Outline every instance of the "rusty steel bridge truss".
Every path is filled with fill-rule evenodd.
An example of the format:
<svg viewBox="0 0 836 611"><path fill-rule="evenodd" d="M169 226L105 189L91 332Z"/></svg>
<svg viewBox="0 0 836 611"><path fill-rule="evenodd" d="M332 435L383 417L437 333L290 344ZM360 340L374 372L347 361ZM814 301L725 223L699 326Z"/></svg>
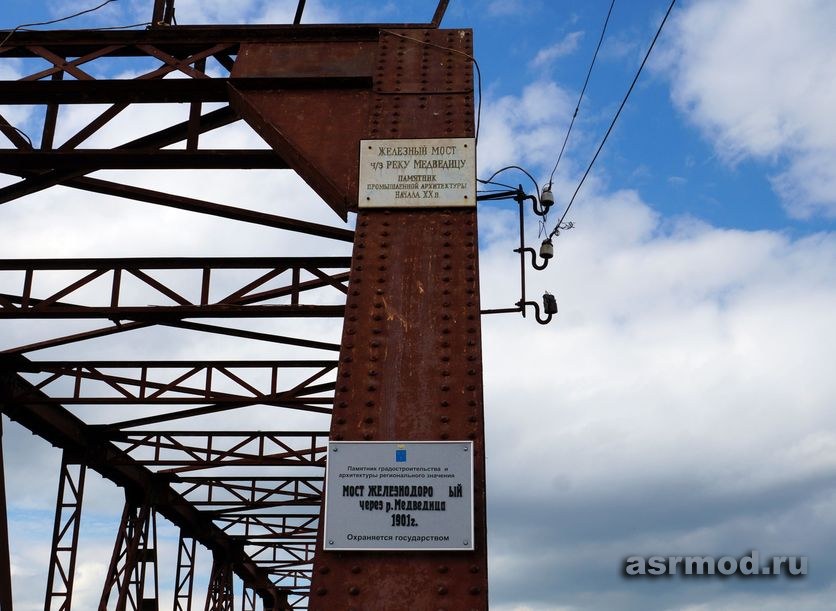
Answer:
<svg viewBox="0 0 836 611"><path fill-rule="evenodd" d="M28 335L0 332L0 411L58 449L62 454L44 610L70 610L89 469L124 489L125 501L106 575L102 579L99 609L158 609L161 574L174 584L174 611L193 609L198 554L212 552L205 610L255 609L259 600L265 609L487 609L480 317L475 209L357 211L357 154L359 139L474 136L471 31L439 29L447 2L439 2L431 22L420 24L300 25L305 0L300 0L294 24L269 26L172 26L173 0L154 1L152 26L142 31L1 31L0 62L17 62L22 78L0 81L0 107L34 106L41 121L40 134L27 134L0 112L0 171L8 178L0 189L0 203L8 205L57 187L257 225L312 245L295 257L22 259L0 260L0 324L8 330L20 321L40 321ZM322 552L320 524L327 440L474 440L476 453L476 550L471 552L362 553ZM295 170L347 225L335 226L120 182L103 170L167 170ZM269 358L219 359L203 356L162 360L147 352L147 333L167 333L165 342L189 333L276 348ZM133 105L150 104L187 105L188 118L114 147L89 146ZM249 125L270 148L208 148L205 135L233 124ZM0 610L13 610L5 491L0 486ZM175 567L158 562L157 516L180 529ZM331 319L332 338L292 333L298 319ZM78 105L95 105L95 115L65 137L61 119ZM284 414L311 414L326 419L318 431L286 427ZM268 430L248 429L246 413L253 406L275 410ZM130 358L111 358L97 347L109 339L129 348ZM131 78L107 78L121 62L136 68ZM220 415L234 415L235 427L203 424ZM310 256L342 246L345 256ZM6 473L15 469L15 456L5 456ZM233 592L233 575L243 581L243 592Z"/></svg>

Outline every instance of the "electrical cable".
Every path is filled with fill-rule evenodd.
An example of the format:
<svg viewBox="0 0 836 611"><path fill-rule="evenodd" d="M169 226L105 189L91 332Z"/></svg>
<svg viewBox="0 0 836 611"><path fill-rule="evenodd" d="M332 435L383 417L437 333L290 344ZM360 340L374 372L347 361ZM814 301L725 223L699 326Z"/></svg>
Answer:
<svg viewBox="0 0 836 611"><path fill-rule="evenodd" d="M508 189L512 189L513 190L517 188L511 185L506 184L491 180L485 180L477 178L477 182L487 185L489 184L492 185L504 187Z"/></svg>
<svg viewBox="0 0 836 611"><path fill-rule="evenodd" d="M677 0L671 0L670 4L635 75L623 99L594 155L582 177L569 202L559 221L549 235L550 238L557 234L563 222L593 166L597 158L614 127L649 57Z"/></svg>
<svg viewBox="0 0 836 611"><path fill-rule="evenodd" d="M84 31L98 31L121 30L143 27L148 27L153 25L152 22L141 22L117 26L106 26L94 28L84 28ZM21 27L16 31L21 32L25 31L28 32L36 32L41 30L30 28Z"/></svg>
<svg viewBox="0 0 836 611"><path fill-rule="evenodd" d="M493 182L493 178L505 171L515 169L521 172L527 176L535 186L536 192L539 198L540 191L538 183L530 173L520 166L514 165L510 165L499 169L492 174L487 180L481 179L476 179L483 184L495 184L513 189L515 188L505 184Z"/></svg>
<svg viewBox="0 0 836 611"><path fill-rule="evenodd" d="M4 47L13 34L17 31L33 26L48 25L72 19L79 16L96 11L113 2L119 1L117 0L106 0L97 6L87 9L78 12L67 16L47 21L22 24L16 27L10 31L0 44L0 48Z"/></svg>
<svg viewBox="0 0 836 611"><path fill-rule="evenodd" d="M477 189L477 194L484 193L482 194L495 193L506 193L508 192L504 189Z"/></svg>
<svg viewBox="0 0 836 611"><path fill-rule="evenodd" d="M547 189L551 188L555 174L562 157L576 118L589 81L594 66L606 32L607 26L616 0L612 0L604 22L600 37L594 53L582 88L571 120L556 162L550 175Z"/></svg>
<svg viewBox="0 0 836 611"><path fill-rule="evenodd" d="M143 23L138 23L126 25L118 26L101 27L97 28L88 28L87 31L97 31L120 30L129 29L133 28L142 27L147 27L153 25L151 22L141 22Z"/></svg>
<svg viewBox="0 0 836 611"><path fill-rule="evenodd" d="M474 142L478 145L478 140L481 121L482 91L482 82L481 71L478 62L474 56L454 48L447 47L394 32L390 30L383 30L385 33L424 45L442 50L454 52L467 58L473 62L477 75L477 88L478 96Z"/></svg>
<svg viewBox="0 0 836 611"><path fill-rule="evenodd" d="M19 128L13 125L6 123L10 128L14 130L24 138L28 144L30 149L34 147L31 139L26 132Z"/></svg>

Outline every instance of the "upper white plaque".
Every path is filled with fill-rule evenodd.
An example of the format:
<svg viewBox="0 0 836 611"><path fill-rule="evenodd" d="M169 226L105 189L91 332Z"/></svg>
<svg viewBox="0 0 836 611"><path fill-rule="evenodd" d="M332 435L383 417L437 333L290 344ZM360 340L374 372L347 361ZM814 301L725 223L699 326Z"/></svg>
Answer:
<svg viewBox="0 0 836 611"><path fill-rule="evenodd" d="M359 208L415 208L476 206L475 141L471 138L438 138L425 139L362 140L360 144Z"/></svg>

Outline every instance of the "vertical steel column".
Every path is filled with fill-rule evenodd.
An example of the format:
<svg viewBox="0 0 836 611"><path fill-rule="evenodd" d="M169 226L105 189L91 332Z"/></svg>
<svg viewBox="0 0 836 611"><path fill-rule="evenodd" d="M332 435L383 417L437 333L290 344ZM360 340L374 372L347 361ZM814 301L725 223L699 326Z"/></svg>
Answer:
<svg viewBox="0 0 836 611"><path fill-rule="evenodd" d="M216 557L213 561L211 575L207 592L205 607L205 611L234 611L233 578L233 574L229 563L222 560Z"/></svg>
<svg viewBox="0 0 836 611"><path fill-rule="evenodd" d="M156 573L156 524L155 515L147 501L141 505L126 501L120 526L111 561L99 606L99 611L107 611L107 606L112 590L116 589L117 595L115 611L144 611L157 608L158 597ZM154 599L144 599L148 564L153 563Z"/></svg>
<svg viewBox="0 0 836 611"><path fill-rule="evenodd" d="M184 536L181 530L179 537L174 601L173 604L173 611L191 611L194 577L196 553L196 539Z"/></svg>
<svg viewBox="0 0 836 611"><path fill-rule="evenodd" d="M476 208L421 210L360 210L358 218L331 433L333 440L470 440L474 441L475 551L324 552L320 527L310 601L311 611L360 610L413 611L419 609L466 611L487 609L487 566L485 504L484 439ZM473 137L473 96L471 34L468 30L398 30L402 36L381 31L368 133L371 139Z"/></svg>
<svg viewBox="0 0 836 611"><path fill-rule="evenodd" d="M141 565L141 571L137 572L139 596L138 600L140 611L159 611L159 577L157 552L158 548L156 515L156 511L151 509L148 528L149 532L146 537L146 545L144 551L144 560ZM150 580L152 596L148 597L149 585Z"/></svg>
<svg viewBox="0 0 836 611"><path fill-rule="evenodd" d="M244 584L242 594L242 602L241 611L256 611L256 594L254 589Z"/></svg>
<svg viewBox="0 0 836 611"><path fill-rule="evenodd" d="M172 23L174 15L174 0L154 0L154 6L152 16L152 26L170 26Z"/></svg>
<svg viewBox="0 0 836 611"><path fill-rule="evenodd" d="M6 490L5 485L4 465L2 417L0 417L0 611L12 611L13 607L11 574L10 551L8 531Z"/></svg>
<svg viewBox="0 0 836 611"><path fill-rule="evenodd" d="M66 450L62 453L62 460L57 499L45 603L44 607L45 611L67 611L71 609L77 549L80 526L86 467L81 461L73 460Z"/></svg>

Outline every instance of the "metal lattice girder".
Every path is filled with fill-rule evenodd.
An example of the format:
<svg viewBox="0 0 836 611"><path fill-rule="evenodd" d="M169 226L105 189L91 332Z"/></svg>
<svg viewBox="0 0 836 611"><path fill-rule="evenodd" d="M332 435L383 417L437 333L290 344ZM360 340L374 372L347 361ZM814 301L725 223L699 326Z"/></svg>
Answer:
<svg viewBox="0 0 836 611"><path fill-rule="evenodd" d="M318 350L339 351L339 344L308 339L242 329L225 326L194 322L182 320L156 323L150 322L140 322L122 323L117 321L112 325L88 331L80 332L18 346L0 351L0 360L8 355L21 355L44 349L73 344L107 336L139 330L150 327L155 324L172 328L208 333L291 346L298 346ZM0 367L12 369L17 366L13 361L5 360L0 363Z"/></svg>
<svg viewBox="0 0 836 611"><path fill-rule="evenodd" d="M326 288L335 289L341 302L347 290L347 271L330 274L324 270L349 268L350 260L344 257L317 258L159 259L28 260L0 262L0 271L18 272L21 290L16 294L0 293L0 318L96 318L155 321L200 317L317 317L342 316L343 305L304 305L300 303L300 294ZM259 276L247 282L217 287L220 270L260 270ZM68 303L63 299L87 288L85 303ZM41 297L33 296L33 288L44 275L47 288ZM163 270L178 273L166 282L158 275ZM72 278L63 280L54 276L60 272L69 272ZM193 284L193 294L184 294L182 287ZM149 300L156 300L154 305L146 305ZM286 298L290 302L275 302Z"/></svg>
<svg viewBox="0 0 836 611"><path fill-rule="evenodd" d="M234 601L232 571L228 563L221 561L216 558L213 562L205 603L205 611L234 611Z"/></svg>
<svg viewBox="0 0 836 611"><path fill-rule="evenodd" d="M244 583L242 593L242 600L241 611L256 611L256 595L254 590L250 587L245 584Z"/></svg>
<svg viewBox="0 0 836 611"><path fill-rule="evenodd" d="M219 514L229 511L239 512L243 509L256 508L271 508L293 506L314 506L318 508L321 502L325 477L290 476L282 477L271 477L209 476L207 477L178 477L174 483L184 497L196 507L209 508ZM278 538L277 534L269 534L264 536ZM250 535L247 539L253 539L255 535Z"/></svg>
<svg viewBox="0 0 836 611"><path fill-rule="evenodd" d="M213 515L214 522L232 537L239 537L249 541L268 540L273 537L290 536L301 537L311 535L316 536L319 513L302 513L295 511L291 512L261 511L254 513L247 508L241 508L237 511L226 511L220 514Z"/></svg>
<svg viewBox="0 0 836 611"><path fill-rule="evenodd" d="M191 611L195 571L196 549L196 539L189 537L185 537L181 531L179 535L175 585L174 602L173 611Z"/></svg>
<svg viewBox="0 0 836 611"><path fill-rule="evenodd" d="M202 103L229 101L232 89L239 93L265 90L300 91L320 90L333 92L372 88L372 61L356 64L349 70L330 71L324 62L321 70L304 70L269 76L232 74L239 52L279 42L305 49L317 49L320 60L339 56L327 49L371 48L377 43L381 25L343 26L243 26L152 28L146 31L102 32L15 32L5 41L0 58L23 58L28 70L21 80L0 82L0 104L31 104L46 107L39 145L37 149L0 115L0 130L21 153L19 165L12 155L9 166L25 180L0 189L0 203L56 185L81 180L84 174L119 162L83 160L81 155L66 155L93 135L107 128L109 123L133 103L190 103L190 117L175 141L185 140L187 152L199 151L199 135L211 128L200 121ZM60 109L67 104L110 104L107 109L62 143L55 144ZM133 79L95 78L97 62L114 62L121 58L150 61L155 65ZM234 167L236 155L240 167L250 167L259 161L234 152L200 157L182 153L179 163L200 167ZM136 143L130 148L157 152L169 144L149 140ZM326 196L326 202L345 218L346 203ZM134 159L134 164L148 164L147 160ZM50 153L52 158L37 155L39 151ZM175 74L184 78L163 78ZM436 27L429 23L417 27ZM105 150L99 160L110 154Z"/></svg>
<svg viewBox="0 0 836 611"><path fill-rule="evenodd" d="M0 165L1 170L21 177L27 180L0 189L0 204L58 184L91 192L206 214L340 241L352 241L353 234L351 230L246 209L239 206L230 206L89 177L82 174L97 168L88 168L84 171L50 170L39 173L22 168L28 163L46 167L49 158L53 153L40 150L34 151L0 115L0 128L18 147L17 151L0 152L11 156L8 166ZM195 142L198 134L225 126L240 119L228 106L196 117L192 120L180 123L102 153L97 159L113 156L117 159L132 155L136 158L153 159L173 153L160 148L186 140ZM68 141L67 146L71 148L100 128L102 123L95 121L80 132L75 142ZM215 159L223 158L224 167L231 167L235 154L223 151ZM193 153L173 151L175 155L190 155ZM265 157L264 151L249 153ZM79 151L80 156L89 155ZM99 165L107 165L112 162L105 162Z"/></svg>
<svg viewBox="0 0 836 611"><path fill-rule="evenodd" d="M125 456L134 464L162 468L161 472L171 474L227 466L268 466L313 467L324 469L327 452L327 434L323 432L277 432L263 431L251 432L207 431L125 431L108 433L108 438L124 449Z"/></svg>
<svg viewBox="0 0 836 611"><path fill-rule="evenodd" d="M261 567L280 578L279 585L288 585L286 580L294 580L292 586L298 587L297 579L310 579L311 573L311 565L315 557L316 548L314 542L297 542L285 543L278 541L274 542L264 541L257 541L247 546L247 550L253 560L257 562ZM309 588L309 583L304 585Z"/></svg>
<svg viewBox="0 0 836 611"><path fill-rule="evenodd" d="M358 139L473 136L473 92L470 32L436 30L447 3L441 1L431 24L346 26L156 27L144 32L14 32L0 52L0 58L22 58L23 81L0 81L0 103L41 105L42 125L34 146L0 115L0 130L16 150L2 150L3 171L22 179L0 190L0 204L56 185L244 221L331 240L353 241L352 231L175 195L85 176L100 168L151 167L165 160L177 167L292 167L341 217L356 208ZM22 283L4 292L0 318L76 318L93 312L114 324L3 349L10 356L158 326L342 353L336 388L321 376L306 383L304 392L319 385L322 393L296 394L303 400L337 393L331 438L471 438L483 456L478 311L478 284L474 214L441 210L436 213L361 214L348 287L344 270L290 280L284 286L232 287L219 299L202 284L217 281L216 271L204 278L204 265L189 267L198 277L196 293L163 281L161 268L138 268L136 275L121 262L74 270L78 275L40 294L42 268L8 269L22 276ZM318 520L288 504L277 513L268 476L273 482L322 475L327 436L319 433L232 433L225 437L208 431L126 432L122 429L188 419L237 405L224 392L245 402L264 398L264 388L227 366L253 389L214 386L222 368L198 367L191 377L160 376L161 369L121 371L79 361L63 370L26 369L18 357L0 361L0 407L11 417L59 447L84 451L87 464L134 494L151 493L158 511L208 548L274 608L392 608L380 597L393 586L407 588L413 609L439 604L458 609L486 608L483 463L475 463L477 553L359 560L347 554L322 554L308 538ZM222 317L299 314L304 281L323 283L310 289L350 294L342 345L185 320L188 315ZM196 407L158 414L91 427L66 410L58 399L111 399L93 392L104 389L125 403L140 395L190 399L208 388L213 398ZM106 151L83 151L78 147L94 135L119 139L113 120L133 103L187 103L188 119ZM203 134L243 118L273 147L274 160L258 150L219 151L204 146ZM103 103L109 106L58 143L66 104ZM198 508L174 489L182 486L221 491L237 503ZM146 66L138 79L103 80L96 62L118 65L122 59ZM157 299L133 302L124 285L130 281ZM154 15L166 23L167 0L156 0ZM176 480L195 470L211 485ZM230 106L204 113L204 102L230 102ZM439 600L436 579L456 590ZM99 283L105 287L83 301L79 296ZM328 411L324 405L308 399L304 409ZM263 476L256 468L289 468ZM311 580L316 579L314 601L307 598ZM436 388L436 374L447 380Z"/></svg>
<svg viewBox="0 0 836 611"><path fill-rule="evenodd" d="M42 373L42 379L34 381L35 390L49 392L49 400L65 405L77 404L134 405L148 404L161 405L228 404L245 405L249 404L280 405L284 403L319 405L330 405L333 401L334 382L316 383L335 369L338 362L324 360L270 361L24 361L20 360L16 366L18 373ZM23 393L12 400L25 403L29 397Z"/></svg>
<svg viewBox="0 0 836 611"><path fill-rule="evenodd" d="M24 406L7 402L5 398L17 394L19 388L31 390L31 385L23 379L0 368L0 407L6 415L54 445L71 450L75 455L84 456L86 465L123 488L133 496L147 495L155 500L154 506L157 512L214 552L222 553L229 558L235 573L269 597L274 587L268 573L256 565L244 551L244 544L230 537L214 524L209 516L204 515L188 503L170 487L170 475L156 474L134 460L103 435L100 429L87 425L60 405L31 402ZM250 451L248 460L257 459L257 452ZM247 439L258 434L242 435ZM325 454L321 448L318 454Z"/></svg>
<svg viewBox="0 0 836 611"><path fill-rule="evenodd" d="M65 450L62 457L50 559L48 571L45 607L46 611L67 611L71 609L82 507L86 469L86 465L80 460L73 460Z"/></svg>
<svg viewBox="0 0 836 611"><path fill-rule="evenodd" d="M99 606L99 611L107 611L110 600L115 597L115 604L111 608L117 611L144 611L148 606L145 599L147 581L150 576L152 583L153 602L158 600L158 589L156 563L156 518L155 513L148 502L140 504L126 501L109 568L105 578L105 582Z"/></svg>
<svg viewBox="0 0 836 611"><path fill-rule="evenodd" d="M76 189L211 215L234 220L331 239L351 242L353 237L351 230L246 209L239 206L230 206L105 180L83 176L85 172L97 169L88 167L83 171L54 170L39 172L22 169L28 159L28 163L45 167L51 155L50 146L43 144L41 149L35 150L0 116L0 129L17 146L16 150L2 152L11 156L8 166L0 165L0 170L28 180L0 189L0 204L59 184ZM132 155L152 159L161 154L169 155L161 148L185 141L196 141L199 134L223 127L241 120L231 107L226 106L139 138L111 150L103 151L99 159ZM95 121L80 131L75 140L71 138L62 150L71 150L103 126L102 121ZM226 165L231 165L230 159L236 159L234 154L227 158L227 152L221 152ZM264 151L257 151L253 154L263 155ZM128 105L120 105L119 110L123 110ZM112 163L104 160L101 165Z"/></svg>

